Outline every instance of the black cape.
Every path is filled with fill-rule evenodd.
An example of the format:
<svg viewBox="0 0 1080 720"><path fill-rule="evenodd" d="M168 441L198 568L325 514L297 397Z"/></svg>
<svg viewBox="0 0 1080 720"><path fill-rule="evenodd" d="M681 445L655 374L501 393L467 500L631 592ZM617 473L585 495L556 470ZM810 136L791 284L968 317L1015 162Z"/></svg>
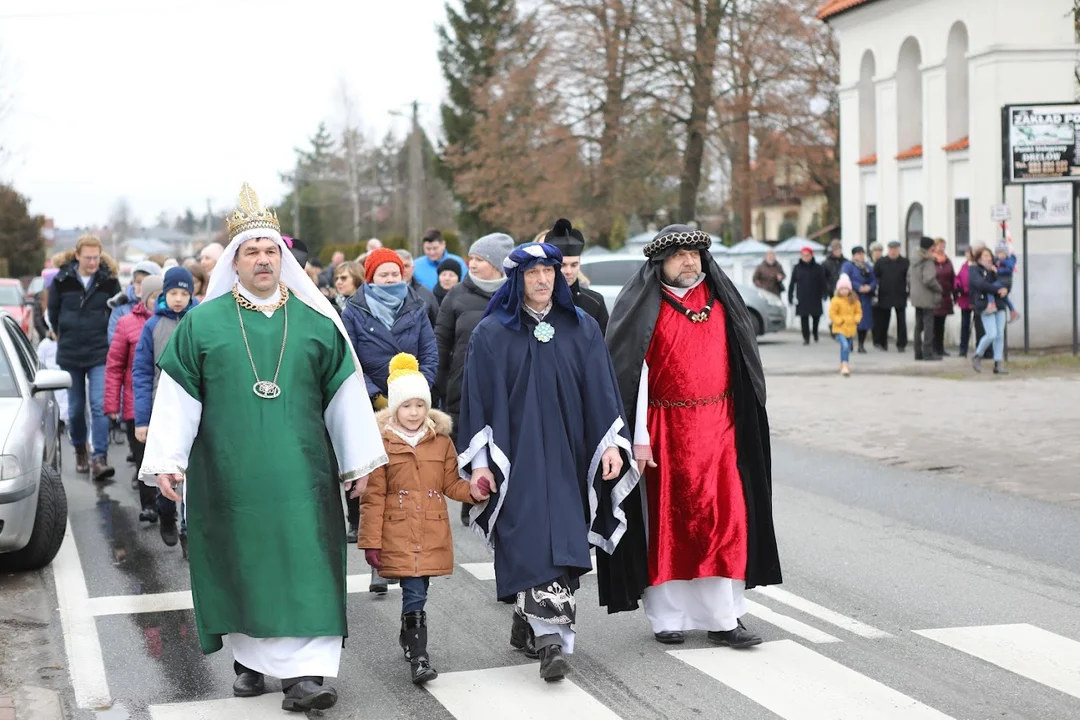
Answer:
<svg viewBox="0 0 1080 720"><path fill-rule="evenodd" d="M557 304L545 319L556 331L553 340L543 343L533 335L538 323L522 311L518 329L507 328L494 313L482 319L470 337L463 386L458 430L460 470L468 476L477 452L485 447L498 492L471 511L472 527L494 548L497 592L501 600L566 574L575 588L579 577L591 570L590 544L611 553L626 528L622 506L638 479L615 375L597 323L579 309L568 310ZM619 447L625 464L619 479L602 480L601 455L610 446Z"/></svg>
<svg viewBox="0 0 1080 720"><path fill-rule="evenodd" d="M782 579L772 514L771 461L769 425L765 407L766 393L764 375L758 352L753 322L738 291L707 251L702 251L702 264L709 290L726 310L731 386L735 404L735 426L738 463L746 502L748 529L747 588L781 583ZM632 439L641 369L658 319L661 302L660 265L647 261L641 269L621 290L612 313L607 338ZM636 610L644 589L649 586L647 538L642 500L644 478L624 502L628 525L621 541L610 556L600 552L596 555L600 604L607 607L609 613Z"/></svg>

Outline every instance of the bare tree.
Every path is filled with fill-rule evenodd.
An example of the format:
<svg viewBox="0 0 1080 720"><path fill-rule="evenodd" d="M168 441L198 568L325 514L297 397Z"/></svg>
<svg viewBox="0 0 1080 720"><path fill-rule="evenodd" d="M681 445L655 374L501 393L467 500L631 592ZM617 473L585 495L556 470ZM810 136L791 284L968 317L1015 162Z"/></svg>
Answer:
<svg viewBox="0 0 1080 720"><path fill-rule="evenodd" d="M119 249L127 241L134 238L140 227L138 220L134 217L129 203L125 198L121 198L116 203L110 216L111 253L114 259L119 259Z"/></svg>
<svg viewBox="0 0 1080 720"><path fill-rule="evenodd" d="M346 80L342 77L339 81L338 98L342 120L342 140L347 190L351 208L352 228L352 241L358 244L361 240L362 229L361 194L361 174L362 170L360 156L362 141L358 109L353 93ZM374 215L374 205L370 210Z"/></svg>

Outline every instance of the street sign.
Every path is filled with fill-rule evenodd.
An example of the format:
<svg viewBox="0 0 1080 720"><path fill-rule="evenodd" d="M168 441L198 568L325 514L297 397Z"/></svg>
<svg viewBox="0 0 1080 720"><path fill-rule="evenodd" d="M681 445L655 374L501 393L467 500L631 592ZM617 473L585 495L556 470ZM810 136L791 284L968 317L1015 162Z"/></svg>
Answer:
<svg viewBox="0 0 1080 720"><path fill-rule="evenodd" d="M1011 212L1009 206L1005 204L997 204L991 206L991 220L994 222L1005 222L1011 220Z"/></svg>
<svg viewBox="0 0 1080 720"><path fill-rule="evenodd" d="M1073 221L1073 186L1069 183L1056 183L1054 184L1032 184L1024 186L1024 220L1027 227L1070 227Z"/></svg>
<svg viewBox="0 0 1080 720"><path fill-rule="evenodd" d="M1080 181L1080 104L1035 104L1031 105L1005 105L1002 111L1003 168L1004 184L1045 182Z"/></svg>

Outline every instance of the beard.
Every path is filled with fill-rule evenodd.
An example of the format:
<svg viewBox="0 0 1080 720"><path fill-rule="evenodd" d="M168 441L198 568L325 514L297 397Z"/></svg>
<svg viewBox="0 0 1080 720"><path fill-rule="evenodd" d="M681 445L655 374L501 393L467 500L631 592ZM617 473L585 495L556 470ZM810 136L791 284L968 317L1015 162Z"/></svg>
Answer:
<svg viewBox="0 0 1080 720"><path fill-rule="evenodd" d="M663 279L664 283L672 287L679 288L689 288L697 282L702 273L688 270L672 278L665 274Z"/></svg>

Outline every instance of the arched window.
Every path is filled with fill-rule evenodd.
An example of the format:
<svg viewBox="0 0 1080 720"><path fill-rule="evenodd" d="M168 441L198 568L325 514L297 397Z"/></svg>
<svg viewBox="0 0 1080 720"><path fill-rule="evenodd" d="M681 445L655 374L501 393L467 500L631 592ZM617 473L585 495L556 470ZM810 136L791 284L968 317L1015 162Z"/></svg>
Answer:
<svg viewBox="0 0 1080 720"><path fill-rule="evenodd" d="M868 50L863 55L858 86L860 141L859 159L864 159L876 154L876 100L874 83L875 63L873 52Z"/></svg>
<svg viewBox="0 0 1080 720"><path fill-rule="evenodd" d="M896 76L897 92L898 149L901 154L909 152L922 144L922 83L920 67L922 61L920 48L917 40L910 36L901 46Z"/></svg>
<svg viewBox="0 0 1080 720"><path fill-rule="evenodd" d="M924 234L923 225L923 209L920 203L915 202L910 207L907 216L905 233L907 240L907 256L910 258L915 258L920 245L920 241Z"/></svg>
<svg viewBox="0 0 1080 720"><path fill-rule="evenodd" d="M947 119L947 140L949 144L956 143L969 135L969 86L967 54L968 50L968 35L966 27L963 22L958 22L953 25L949 35L946 64Z"/></svg>

